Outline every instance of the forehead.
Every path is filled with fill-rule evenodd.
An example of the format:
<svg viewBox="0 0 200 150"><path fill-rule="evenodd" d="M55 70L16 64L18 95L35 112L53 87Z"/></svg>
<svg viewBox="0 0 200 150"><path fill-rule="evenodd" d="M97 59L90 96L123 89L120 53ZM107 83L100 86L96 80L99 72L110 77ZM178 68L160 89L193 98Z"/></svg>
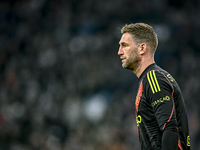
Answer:
<svg viewBox="0 0 200 150"><path fill-rule="evenodd" d="M132 38L130 33L124 33L121 38L119 42L119 44L126 43L134 43L133 39Z"/></svg>

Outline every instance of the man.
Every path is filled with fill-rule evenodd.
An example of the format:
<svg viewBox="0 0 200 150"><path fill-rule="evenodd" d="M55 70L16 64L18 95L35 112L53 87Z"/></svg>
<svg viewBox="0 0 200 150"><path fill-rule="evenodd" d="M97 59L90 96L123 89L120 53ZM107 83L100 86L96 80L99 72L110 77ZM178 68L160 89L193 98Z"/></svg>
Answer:
<svg viewBox="0 0 200 150"><path fill-rule="evenodd" d="M122 67L133 71L139 79L139 85L138 92L135 103L136 111L136 119L139 139L141 144L141 150L190 150L190 141L188 125L188 121L184 102L181 91L177 83L173 77L166 71L157 66L154 60L154 54L156 50L158 43L157 36L152 27L144 23L137 23L133 24L125 25L121 30L122 35L121 39L119 43L120 45L119 49L118 54L122 60Z"/></svg>

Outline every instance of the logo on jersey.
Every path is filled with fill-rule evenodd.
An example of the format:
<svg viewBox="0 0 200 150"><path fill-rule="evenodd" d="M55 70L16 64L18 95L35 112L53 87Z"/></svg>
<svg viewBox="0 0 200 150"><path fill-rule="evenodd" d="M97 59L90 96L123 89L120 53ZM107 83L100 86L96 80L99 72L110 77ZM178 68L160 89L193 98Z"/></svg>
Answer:
<svg viewBox="0 0 200 150"><path fill-rule="evenodd" d="M169 73L167 76L170 80L172 82L175 80Z"/></svg>
<svg viewBox="0 0 200 150"><path fill-rule="evenodd" d="M155 106L156 104L161 103L165 101L169 101L170 99L170 97L169 96L165 96L165 97L159 99L155 101L151 104L153 108Z"/></svg>
<svg viewBox="0 0 200 150"><path fill-rule="evenodd" d="M141 116L139 115L137 116L136 117L137 127L138 127L142 120Z"/></svg>
<svg viewBox="0 0 200 150"><path fill-rule="evenodd" d="M160 87L157 80L154 69L153 71L148 72L147 74L147 78L151 88L153 94L157 92L161 91Z"/></svg>
<svg viewBox="0 0 200 150"><path fill-rule="evenodd" d="M190 136L188 134L187 139L187 146L190 146Z"/></svg>

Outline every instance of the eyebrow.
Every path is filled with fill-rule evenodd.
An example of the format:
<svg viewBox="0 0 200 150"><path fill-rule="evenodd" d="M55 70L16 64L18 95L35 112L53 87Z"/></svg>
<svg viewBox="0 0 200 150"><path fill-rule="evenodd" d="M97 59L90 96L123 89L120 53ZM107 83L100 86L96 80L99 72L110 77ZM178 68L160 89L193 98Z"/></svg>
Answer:
<svg viewBox="0 0 200 150"><path fill-rule="evenodd" d="M122 42L120 43L119 41L119 45L123 45L128 43L125 42Z"/></svg>

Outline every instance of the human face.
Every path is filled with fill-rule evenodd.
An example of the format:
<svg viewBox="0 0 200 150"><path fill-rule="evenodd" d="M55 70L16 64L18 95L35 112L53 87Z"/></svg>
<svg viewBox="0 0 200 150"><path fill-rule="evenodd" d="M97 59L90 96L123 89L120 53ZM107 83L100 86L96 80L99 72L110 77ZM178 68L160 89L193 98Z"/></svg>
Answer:
<svg viewBox="0 0 200 150"><path fill-rule="evenodd" d="M124 33L121 38L120 42L119 43L120 47L119 48L118 54L122 60L122 67L128 69L133 70L135 72L139 65L141 59L140 59L138 51L138 48L132 38L130 33Z"/></svg>

